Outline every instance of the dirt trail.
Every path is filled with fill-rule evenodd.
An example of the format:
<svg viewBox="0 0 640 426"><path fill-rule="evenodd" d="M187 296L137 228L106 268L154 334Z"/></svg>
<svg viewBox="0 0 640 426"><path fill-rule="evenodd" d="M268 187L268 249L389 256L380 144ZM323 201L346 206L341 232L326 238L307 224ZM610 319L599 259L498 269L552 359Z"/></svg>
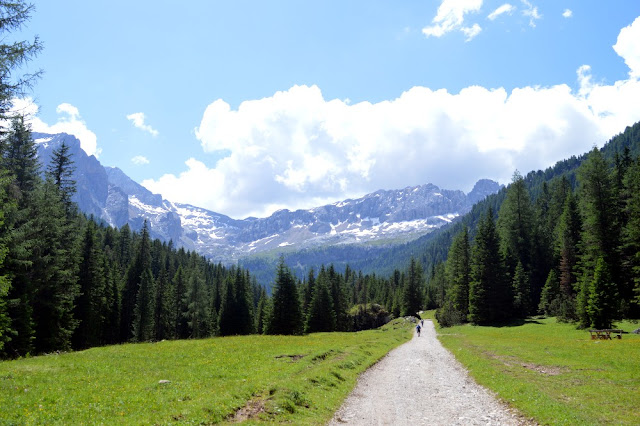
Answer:
<svg viewBox="0 0 640 426"><path fill-rule="evenodd" d="M425 321L423 330L420 337L416 336L410 341L393 350L384 358L360 377L357 386L334 416L329 425L351 424L356 425L518 425L523 423L516 413L509 410L501 404L484 388L475 383L468 375L464 369L437 339L432 321Z"/></svg>

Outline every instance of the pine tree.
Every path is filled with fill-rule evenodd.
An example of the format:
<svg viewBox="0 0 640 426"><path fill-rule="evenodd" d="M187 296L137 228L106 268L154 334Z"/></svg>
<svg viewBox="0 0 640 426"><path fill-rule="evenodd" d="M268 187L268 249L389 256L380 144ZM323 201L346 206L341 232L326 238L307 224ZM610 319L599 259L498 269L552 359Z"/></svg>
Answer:
<svg viewBox="0 0 640 426"><path fill-rule="evenodd" d="M512 287L513 285L513 292L514 296L513 303L514 312L517 316L524 317L530 315L532 303L531 300L531 290L529 276L525 270L521 262L518 262L514 273Z"/></svg>
<svg viewBox="0 0 640 426"><path fill-rule="evenodd" d="M147 223L145 220L143 227L140 241L139 241L134 260L129 266L126 275L125 284L122 293L121 310L120 341L129 341L134 337L133 332L133 324L136 316L134 311L137 309L141 283L143 273L148 271L152 281L151 266L151 243ZM145 315L142 320L148 320L147 313L148 301L146 301L140 308ZM139 330L146 331L149 324L138 324ZM149 336L144 340L149 340ZM147 294L145 289L145 297Z"/></svg>
<svg viewBox="0 0 640 426"><path fill-rule="evenodd" d="M136 305L134 309L133 322L132 326L133 332L133 339L138 342L151 341L154 337L155 285L152 273L150 268L145 268L140 277L138 292L136 299Z"/></svg>
<svg viewBox="0 0 640 426"><path fill-rule="evenodd" d="M269 308L269 299L266 292L266 290L263 286L261 289L261 293L256 311L255 320L255 329L258 334L262 334L264 331L270 309Z"/></svg>
<svg viewBox="0 0 640 426"><path fill-rule="evenodd" d="M597 260L593 278L590 283L589 294L587 304L587 312L591 321L591 326L598 329L604 329L611 328L612 321L615 319L618 313L618 299L617 286L613 281L607 264L601 256Z"/></svg>
<svg viewBox="0 0 640 426"><path fill-rule="evenodd" d="M409 269L406 282L403 290L402 305L402 315L405 316L409 315L418 316L418 311L421 311L423 278L421 265L412 257L410 261Z"/></svg>
<svg viewBox="0 0 640 426"><path fill-rule="evenodd" d="M8 275L5 271L4 262L8 252L8 247L6 243L9 233L5 225L5 216L15 205L13 201L8 198L5 187L6 188L9 182L9 178L4 173L0 167L0 354L3 354L4 345L11 337L11 321L7 309L7 299L9 294L9 290L11 286L11 281Z"/></svg>
<svg viewBox="0 0 640 426"><path fill-rule="evenodd" d="M512 181L507 190L505 199L501 206L497 223L497 227L500 237L501 247L509 268L508 272L513 275L519 261L527 273L531 271L532 252L533 248L532 244L534 231L534 217L529 194L523 177L516 171L513 176Z"/></svg>
<svg viewBox="0 0 640 426"><path fill-rule="evenodd" d="M188 282L187 291L185 295L185 300L186 310L185 315L190 332L190 338L200 338L208 336L210 332L209 328L210 322L208 309L209 305L207 292L205 286L205 282L199 267L196 266L192 271Z"/></svg>
<svg viewBox="0 0 640 426"><path fill-rule="evenodd" d="M561 298L559 277L553 268L550 272L543 288L538 309L541 312L549 316L555 316L560 314L560 302Z"/></svg>
<svg viewBox="0 0 640 426"><path fill-rule="evenodd" d="M450 248L446 265L447 275L447 279L450 284L450 298L452 302L452 307L461 314L465 319L468 314L469 309L470 262L470 245L468 233L468 229L465 225L462 230L454 239Z"/></svg>
<svg viewBox="0 0 640 426"><path fill-rule="evenodd" d="M618 205L615 193L614 183L611 177L607 163L599 149L594 148L578 171L578 175L580 179L580 205L583 218L582 246L583 248L581 262L583 273L590 277L594 276L597 263L601 257L603 262L607 264L600 268L611 275L610 279L617 284L621 282L621 265L619 253L620 241L620 235ZM582 291L588 291L594 284L582 287ZM586 294L581 300L590 300L591 294ZM586 313L590 309L588 303Z"/></svg>
<svg viewBox="0 0 640 426"><path fill-rule="evenodd" d="M471 256L471 277L469 297L469 320L476 324L489 324L506 319L511 317L513 298L510 285L506 279L504 261L500 253L498 236L493 217L493 212L490 208L487 214L478 225Z"/></svg>
<svg viewBox="0 0 640 426"><path fill-rule="evenodd" d="M301 308L295 279L285 263L282 257L278 265L276 281L273 286L273 292L272 301L273 305L272 312L267 328L267 334L285 335L300 334L303 326Z"/></svg>
<svg viewBox="0 0 640 426"><path fill-rule="evenodd" d="M318 332L328 332L336 330L336 315L333 307L333 303L328 286L326 275L321 274L314 286L314 290L310 304L308 313L305 324L305 332L309 333Z"/></svg>
<svg viewBox="0 0 640 426"><path fill-rule="evenodd" d="M628 219L623 231L623 248L625 256L625 265L628 270L631 278L628 286L624 286L621 296L627 300L634 300L635 304L635 311L632 313L637 315L640 307L640 158L629 165L629 168L624 180L624 187L627 195L624 209Z"/></svg>
<svg viewBox="0 0 640 426"><path fill-rule="evenodd" d="M174 330L175 338L182 339L189 337L189 331L186 317L187 307L185 300L186 290L187 286L186 279L182 265L180 265L177 270L173 278L174 300L174 313L173 317L175 322L174 325Z"/></svg>
<svg viewBox="0 0 640 426"><path fill-rule="evenodd" d="M74 171L73 162L69 150L69 146L63 141L59 147L53 151L50 164L47 169L47 173L52 179L59 191L62 201L69 216L75 213L76 208L72 198L76 191L76 182L73 178Z"/></svg>
<svg viewBox="0 0 640 426"><path fill-rule="evenodd" d="M86 225L82 246L79 273L79 282L80 294L75 304L74 315L79 324L73 335L73 346L78 349L87 348L104 344L103 333L108 308L106 296L104 262L96 240L96 223L90 220Z"/></svg>

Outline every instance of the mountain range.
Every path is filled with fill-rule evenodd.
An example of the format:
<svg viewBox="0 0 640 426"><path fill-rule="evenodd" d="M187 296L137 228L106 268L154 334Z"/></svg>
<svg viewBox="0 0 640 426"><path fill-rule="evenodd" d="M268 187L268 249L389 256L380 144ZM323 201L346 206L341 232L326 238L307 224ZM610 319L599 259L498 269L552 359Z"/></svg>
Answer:
<svg viewBox="0 0 640 426"><path fill-rule="evenodd" d="M102 166L95 156L89 156L81 149L79 140L72 135L33 133L41 162L46 166L54 150L64 142L68 145L74 162L77 191L75 199L81 211L115 227L127 224L135 231L142 229L144 221L148 222L151 236L166 241L172 240L177 246L196 251L216 262L235 263L241 259L267 252L291 251L329 246L372 243L381 244L399 244L416 239L468 212L475 203L500 190L501 186L496 182L486 179L479 180L471 192L442 189L430 183L397 190L380 190L357 199L350 199L306 210L280 210L265 218L235 219L200 207L168 201L134 181L118 168Z"/></svg>

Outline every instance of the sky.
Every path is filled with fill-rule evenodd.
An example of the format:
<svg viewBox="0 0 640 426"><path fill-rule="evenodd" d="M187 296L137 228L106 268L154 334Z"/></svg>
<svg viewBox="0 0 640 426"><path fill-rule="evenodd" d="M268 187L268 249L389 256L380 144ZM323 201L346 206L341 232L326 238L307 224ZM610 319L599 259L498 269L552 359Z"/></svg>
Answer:
<svg viewBox="0 0 640 426"><path fill-rule="evenodd" d="M118 167L136 181L168 200L196 205L236 218L264 217L279 209L309 208L377 191L431 183L446 189L470 191L477 180L488 177L507 185L516 169L524 174L601 145L640 119L640 0L527 0L317 1L109 0L37 0L29 23L11 37L28 40L37 35L45 47L22 71L44 70L28 98L15 101L16 106L29 114L33 131L74 133L87 153L96 156L103 165Z"/></svg>

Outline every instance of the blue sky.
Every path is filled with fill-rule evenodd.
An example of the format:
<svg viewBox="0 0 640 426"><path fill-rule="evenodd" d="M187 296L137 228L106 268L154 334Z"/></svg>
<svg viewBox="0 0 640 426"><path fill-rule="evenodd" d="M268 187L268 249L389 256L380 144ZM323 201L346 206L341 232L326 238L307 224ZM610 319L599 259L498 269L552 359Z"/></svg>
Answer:
<svg viewBox="0 0 640 426"><path fill-rule="evenodd" d="M39 110L32 123L34 130L76 133L88 153L95 154L104 165L117 166L135 180L172 201L189 203L235 217L264 216L280 208L306 208L375 191L431 183L450 189L470 190L476 180L487 177L507 183L515 168L524 173L591 149L640 119L640 3L636 0L513 0L334 1L312 2L286 1L54 1L35 1L36 11L18 37L40 36L45 48L29 67L44 69L44 76L33 89L32 100Z"/></svg>

